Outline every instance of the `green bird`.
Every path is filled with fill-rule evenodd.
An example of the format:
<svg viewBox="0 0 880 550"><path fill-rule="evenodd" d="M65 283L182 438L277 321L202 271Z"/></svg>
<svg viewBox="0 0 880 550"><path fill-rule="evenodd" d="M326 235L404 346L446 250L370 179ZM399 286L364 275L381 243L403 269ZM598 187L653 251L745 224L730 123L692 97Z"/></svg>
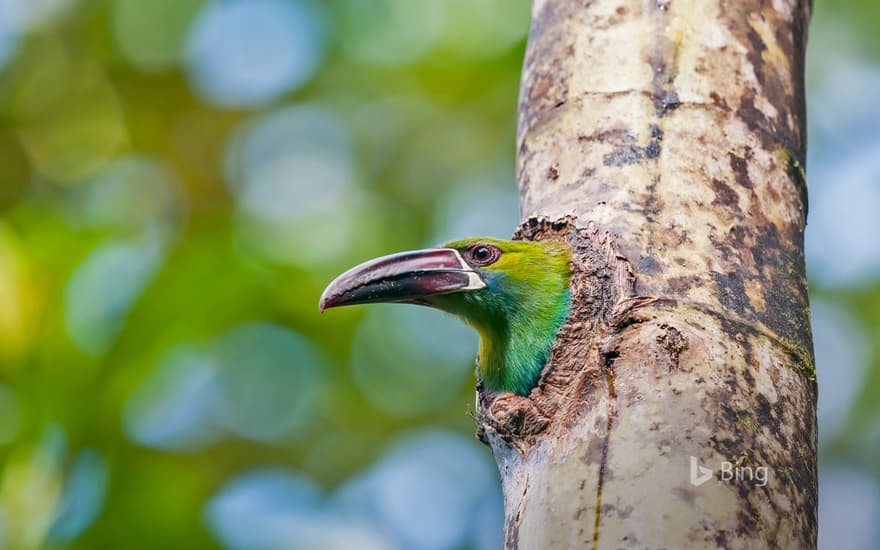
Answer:
<svg viewBox="0 0 880 550"><path fill-rule="evenodd" d="M568 314L570 306L571 250L566 243L549 241L537 242L503 240L479 237L448 242L440 248L397 253L365 262L340 275L323 292L319 304L319 310L342 306L386 302L418 304L445 311L461 318L479 333L478 373L485 390L493 392L511 392L526 396L536 384L556 337Z"/></svg>

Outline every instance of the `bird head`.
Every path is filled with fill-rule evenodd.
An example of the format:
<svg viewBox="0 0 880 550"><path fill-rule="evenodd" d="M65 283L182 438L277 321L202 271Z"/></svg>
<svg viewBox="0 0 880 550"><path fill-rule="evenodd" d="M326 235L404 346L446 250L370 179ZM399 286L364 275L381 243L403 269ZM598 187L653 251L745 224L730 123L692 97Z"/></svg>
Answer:
<svg viewBox="0 0 880 550"><path fill-rule="evenodd" d="M571 254L568 244L553 241L531 242L478 237L452 241L437 248L398 253L365 262L340 275L326 288L320 299L319 310L348 305L388 302L418 304L442 310L460 317L480 334L479 373L485 389L489 391L508 391L524 395L535 385L560 327L567 316L570 302Z"/></svg>

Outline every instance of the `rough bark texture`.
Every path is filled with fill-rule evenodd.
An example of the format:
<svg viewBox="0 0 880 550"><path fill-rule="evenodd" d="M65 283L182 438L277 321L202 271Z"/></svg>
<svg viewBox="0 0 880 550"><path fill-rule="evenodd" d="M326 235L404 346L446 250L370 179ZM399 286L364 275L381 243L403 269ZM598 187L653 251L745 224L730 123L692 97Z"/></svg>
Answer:
<svg viewBox="0 0 880 550"><path fill-rule="evenodd" d="M520 239L567 239L575 249L574 306L537 387L529 397L480 393L480 434L493 448L502 475L506 509L506 548L813 548L816 542L816 393L802 242L806 208L803 60L810 6L807 0L535 0L520 100L518 176L523 217ZM769 469L768 484L719 478L720 462ZM689 481L691 456L715 471L715 478L696 486Z"/></svg>

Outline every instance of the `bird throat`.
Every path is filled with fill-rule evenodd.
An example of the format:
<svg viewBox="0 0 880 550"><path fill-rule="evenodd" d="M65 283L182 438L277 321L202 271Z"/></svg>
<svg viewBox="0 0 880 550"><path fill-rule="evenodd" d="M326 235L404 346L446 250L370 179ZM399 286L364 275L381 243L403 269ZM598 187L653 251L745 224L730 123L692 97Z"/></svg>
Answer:
<svg viewBox="0 0 880 550"><path fill-rule="evenodd" d="M479 373L484 389L493 392L507 391L527 396L537 384L541 372L548 359L557 335L568 314L570 306L570 297L567 287L556 295L546 296L544 300L535 301L513 315L503 323L497 323L487 326L475 326L480 336L480 341L477 362Z"/></svg>

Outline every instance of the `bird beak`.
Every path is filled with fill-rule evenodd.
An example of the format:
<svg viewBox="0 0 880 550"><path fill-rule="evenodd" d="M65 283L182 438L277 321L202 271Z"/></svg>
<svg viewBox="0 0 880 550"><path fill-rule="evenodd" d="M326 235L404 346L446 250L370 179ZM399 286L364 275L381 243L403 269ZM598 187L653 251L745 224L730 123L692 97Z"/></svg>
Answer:
<svg viewBox="0 0 880 550"><path fill-rule="evenodd" d="M336 278L324 291L320 299L319 308L322 313L325 309L349 305L385 302L400 302L423 303L429 296L486 288L485 282L463 259L456 249L442 248L397 253L368 261L353 268Z"/></svg>

